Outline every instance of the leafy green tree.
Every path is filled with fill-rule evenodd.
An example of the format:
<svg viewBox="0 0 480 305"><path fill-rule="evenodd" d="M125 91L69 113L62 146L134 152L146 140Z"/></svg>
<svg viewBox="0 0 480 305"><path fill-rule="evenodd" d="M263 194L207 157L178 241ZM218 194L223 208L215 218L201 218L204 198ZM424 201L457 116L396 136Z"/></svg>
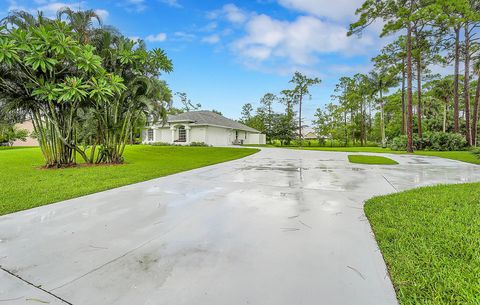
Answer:
<svg viewBox="0 0 480 305"><path fill-rule="evenodd" d="M441 79L431 81L426 87L430 89L429 92L434 98L440 100L444 104L443 111L443 116L442 131L445 132L447 131L448 107L451 101L455 94L454 89L454 80L450 77L446 77Z"/></svg>
<svg viewBox="0 0 480 305"><path fill-rule="evenodd" d="M187 96L188 95L184 92L176 92L175 95L179 97L182 107L181 109L185 112L194 111L198 110L202 107L200 103L194 104L193 103Z"/></svg>
<svg viewBox="0 0 480 305"><path fill-rule="evenodd" d="M61 166L71 164L75 162L77 152L87 161L86 153L75 142L76 131L75 124L78 109L93 99L98 100L109 101L115 94L119 94L125 89L122 78L114 74L107 73L101 64L101 58L94 54L94 48L89 45L82 45L73 38L71 28L63 22L55 21L43 25L12 28L10 31L5 27L0 28L0 64L3 71L0 80L3 98L6 102L6 107L13 109L22 109L29 112L33 122L35 131L44 155L47 166Z"/></svg>
<svg viewBox="0 0 480 305"><path fill-rule="evenodd" d="M21 129L17 127L13 124L9 124L3 123L4 124L0 124L0 143L6 143L10 146L13 146L14 141L20 140L25 142L26 141L29 134L27 130L25 129Z"/></svg>
<svg viewBox="0 0 480 305"><path fill-rule="evenodd" d="M252 104L248 103L242 106L241 117L240 121L245 124L252 118L253 107Z"/></svg>
<svg viewBox="0 0 480 305"><path fill-rule="evenodd" d="M294 75L290 81L296 87L292 90L296 99L293 101L298 102L299 107L298 116L298 131L299 139L301 142L302 136L302 105L305 95L311 97L309 90L311 86L322 83L319 78L310 78L303 74L299 72L295 72Z"/></svg>
<svg viewBox="0 0 480 305"><path fill-rule="evenodd" d="M266 128L265 133L266 131L266 134L267 142L271 143L273 134L273 119L274 113L272 108L274 103L277 99L275 95L271 93L266 93L262 98L260 102L263 108L265 122L264 124Z"/></svg>

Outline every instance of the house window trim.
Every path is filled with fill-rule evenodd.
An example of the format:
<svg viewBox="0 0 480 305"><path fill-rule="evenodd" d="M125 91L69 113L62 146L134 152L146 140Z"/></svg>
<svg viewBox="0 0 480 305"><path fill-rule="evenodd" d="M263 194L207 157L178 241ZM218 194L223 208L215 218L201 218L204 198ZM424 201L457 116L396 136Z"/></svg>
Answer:
<svg viewBox="0 0 480 305"><path fill-rule="evenodd" d="M149 142L153 142L154 140L155 132L154 134L154 129L151 128L147 130L147 141Z"/></svg>
<svg viewBox="0 0 480 305"><path fill-rule="evenodd" d="M188 142L187 141L187 131L185 127L184 126L180 126L179 128L178 126L178 138L177 142L184 143Z"/></svg>

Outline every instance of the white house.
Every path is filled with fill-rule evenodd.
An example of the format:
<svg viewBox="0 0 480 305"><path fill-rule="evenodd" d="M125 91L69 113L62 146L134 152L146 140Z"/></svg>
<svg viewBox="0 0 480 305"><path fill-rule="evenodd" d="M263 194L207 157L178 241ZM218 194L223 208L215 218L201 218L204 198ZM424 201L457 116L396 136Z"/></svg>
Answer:
<svg viewBox="0 0 480 305"><path fill-rule="evenodd" d="M217 146L223 146L245 144L266 144L266 138L264 134L252 128L211 111L193 111L180 114L168 116L166 124L159 124L146 127L142 136L143 143L147 143L162 142L174 144L187 145L193 142L202 142L208 145Z"/></svg>

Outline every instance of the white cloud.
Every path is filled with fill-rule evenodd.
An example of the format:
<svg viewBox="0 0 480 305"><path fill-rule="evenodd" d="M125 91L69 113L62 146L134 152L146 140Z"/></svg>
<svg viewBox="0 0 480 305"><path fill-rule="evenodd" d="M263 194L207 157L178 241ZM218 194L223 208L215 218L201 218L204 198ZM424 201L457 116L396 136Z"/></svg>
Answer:
<svg viewBox="0 0 480 305"><path fill-rule="evenodd" d="M236 24L241 24L245 22L248 18L249 17L247 12L233 4L230 3L225 5L220 9L209 13L207 17L211 19L224 18L230 22Z"/></svg>
<svg viewBox="0 0 480 305"><path fill-rule="evenodd" d="M252 61L259 63L263 61L275 59L282 59L285 64L307 66L317 63L319 55L324 54L338 53L346 55L361 54L365 52L365 49L373 44L373 40L367 35L362 36L362 39L351 37L347 37L347 32L346 28L340 25L322 20L316 17L310 16L301 16L293 21L286 21L275 19L266 15L255 15L248 20L245 26L245 35L232 43L232 50L246 61L252 63Z"/></svg>
<svg viewBox="0 0 480 305"><path fill-rule="evenodd" d="M100 18L103 22L104 21L108 18L109 14L110 13L106 10L102 9L96 9L95 12Z"/></svg>
<svg viewBox="0 0 480 305"><path fill-rule="evenodd" d="M135 11L139 12L144 11L147 7L145 3L145 0L126 0L125 5L125 6L129 7L133 7Z"/></svg>
<svg viewBox="0 0 480 305"><path fill-rule="evenodd" d="M363 3L363 0L293 0L277 0L279 4L287 8L295 10L312 15L328 18L334 20L352 20L354 17L356 9L360 7Z"/></svg>
<svg viewBox="0 0 480 305"><path fill-rule="evenodd" d="M167 38L167 34L165 33L159 33L155 35L148 35L145 39L146 41L151 42L162 42L166 40Z"/></svg>
<svg viewBox="0 0 480 305"><path fill-rule="evenodd" d="M203 42L211 44L215 44L219 42L220 40L220 36L216 34L212 34L214 35L210 35L203 38L202 41Z"/></svg>
<svg viewBox="0 0 480 305"><path fill-rule="evenodd" d="M183 41L191 41L195 40L196 36L193 34L185 32L179 31L178 31L174 33L174 38L175 36L176 40Z"/></svg>
<svg viewBox="0 0 480 305"><path fill-rule="evenodd" d="M168 5L169 6L178 8L182 8L182 6L179 2L178 4L178 0L160 0L160 2Z"/></svg>

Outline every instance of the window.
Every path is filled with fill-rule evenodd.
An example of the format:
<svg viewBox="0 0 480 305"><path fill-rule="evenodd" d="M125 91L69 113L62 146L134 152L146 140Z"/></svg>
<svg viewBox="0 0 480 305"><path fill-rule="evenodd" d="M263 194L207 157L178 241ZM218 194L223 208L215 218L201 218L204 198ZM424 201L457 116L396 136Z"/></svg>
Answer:
<svg viewBox="0 0 480 305"><path fill-rule="evenodd" d="M179 127L178 131L179 135L178 142L186 142L186 130L184 126L180 126L182 127Z"/></svg>
<svg viewBox="0 0 480 305"><path fill-rule="evenodd" d="M153 142L154 140L154 130L152 129L148 129L147 135L147 139L149 142Z"/></svg>

